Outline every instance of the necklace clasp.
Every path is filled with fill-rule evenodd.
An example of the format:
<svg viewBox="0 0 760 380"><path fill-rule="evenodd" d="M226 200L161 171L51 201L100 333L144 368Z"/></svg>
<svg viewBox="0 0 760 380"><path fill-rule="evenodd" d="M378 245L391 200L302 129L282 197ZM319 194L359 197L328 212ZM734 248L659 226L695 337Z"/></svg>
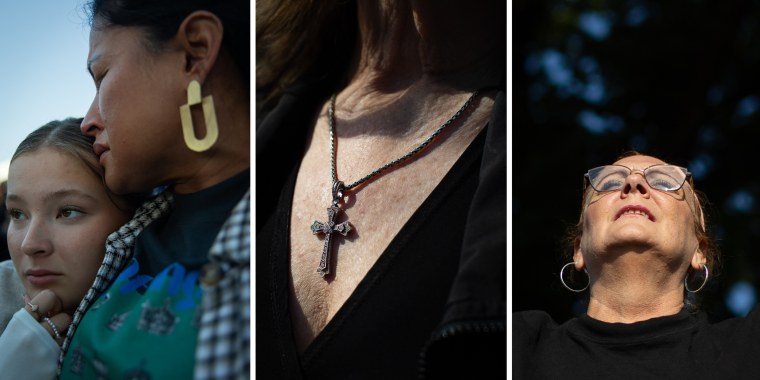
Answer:
<svg viewBox="0 0 760 380"><path fill-rule="evenodd" d="M332 189L333 205L335 206L342 200L343 196L343 192L342 192L345 188L344 183L341 181L334 181Z"/></svg>

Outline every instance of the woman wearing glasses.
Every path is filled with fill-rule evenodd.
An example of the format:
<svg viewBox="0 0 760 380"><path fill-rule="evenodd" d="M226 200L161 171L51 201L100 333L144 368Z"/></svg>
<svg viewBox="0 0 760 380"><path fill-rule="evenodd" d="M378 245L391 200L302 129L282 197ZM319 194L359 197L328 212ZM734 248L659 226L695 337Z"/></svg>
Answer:
<svg viewBox="0 0 760 380"><path fill-rule="evenodd" d="M636 378L689 379L700 378L757 378L760 373L760 313L754 312L746 317L710 324L705 314L694 310L692 298L706 284L717 257L717 252L707 233L700 198L694 189L690 173L684 168L668 164L654 157L634 153L623 157L611 165L588 170L579 222L571 232L573 259L560 270L561 281L569 290L590 292L587 313L560 325L556 324L546 312L534 311L521 312L513 314L513 372L515 379Z"/></svg>

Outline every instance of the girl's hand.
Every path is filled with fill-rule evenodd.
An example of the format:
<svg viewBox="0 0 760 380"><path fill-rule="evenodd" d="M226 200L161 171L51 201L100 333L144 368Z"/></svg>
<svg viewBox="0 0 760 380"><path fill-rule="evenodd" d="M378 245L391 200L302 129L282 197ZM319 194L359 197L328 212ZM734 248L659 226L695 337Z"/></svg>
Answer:
<svg viewBox="0 0 760 380"><path fill-rule="evenodd" d="M25 309L36 319L51 336L59 346L62 345L67 330L72 321L72 317L61 311L61 301L51 290L45 289L30 299L28 295L24 295L25 304Z"/></svg>

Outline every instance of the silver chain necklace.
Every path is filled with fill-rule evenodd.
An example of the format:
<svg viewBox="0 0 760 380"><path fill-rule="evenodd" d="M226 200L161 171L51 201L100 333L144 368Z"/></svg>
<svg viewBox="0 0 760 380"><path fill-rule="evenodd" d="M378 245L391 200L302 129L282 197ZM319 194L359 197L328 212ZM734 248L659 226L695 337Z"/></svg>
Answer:
<svg viewBox="0 0 760 380"><path fill-rule="evenodd" d="M345 236L354 228L346 221L335 225L335 218L341 210L339 204L343 198L343 192L353 190L373 178L393 168L416 155L421 151L449 126L460 117L463 112L468 108L472 101L479 93L476 89L455 114L434 131L429 137L416 147L406 154L382 166L356 181L348 185L337 179L336 173L335 144L335 109L336 93L332 96L328 112L328 116L330 132L330 152L332 195L332 204L327 210L328 218L326 223L315 221L310 227L313 234L325 234L323 249L317 271L322 278L330 273L331 238L335 232Z"/></svg>

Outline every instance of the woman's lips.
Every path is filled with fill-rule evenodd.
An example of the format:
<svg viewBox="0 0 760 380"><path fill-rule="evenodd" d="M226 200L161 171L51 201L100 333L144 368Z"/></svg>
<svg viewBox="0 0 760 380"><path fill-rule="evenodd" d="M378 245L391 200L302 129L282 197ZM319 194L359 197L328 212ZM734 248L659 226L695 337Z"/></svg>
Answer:
<svg viewBox="0 0 760 380"><path fill-rule="evenodd" d="M649 220L654 222L656 220L652 214L646 207L638 205L628 205L630 206L625 206L620 209L616 214L615 219L616 220L623 216L646 216Z"/></svg>
<svg viewBox="0 0 760 380"><path fill-rule="evenodd" d="M98 156L100 164L103 165L106 154L110 151L109 147L105 144L95 143L93 146L94 153Z"/></svg>
<svg viewBox="0 0 760 380"><path fill-rule="evenodd" d="M93 144L93 149L96 155L99 156L103 154L105 152L109 150L109 149L106 145L98 143L94 143L96 144Z"/></svg>
<svg viewBox="0 0 760 380"><path fill-rule="evenodd" d="M99 162L101 166L105 166L105 162L107 157L108 157L108 153L111 151L106 150L99 155Z"/></svg>

